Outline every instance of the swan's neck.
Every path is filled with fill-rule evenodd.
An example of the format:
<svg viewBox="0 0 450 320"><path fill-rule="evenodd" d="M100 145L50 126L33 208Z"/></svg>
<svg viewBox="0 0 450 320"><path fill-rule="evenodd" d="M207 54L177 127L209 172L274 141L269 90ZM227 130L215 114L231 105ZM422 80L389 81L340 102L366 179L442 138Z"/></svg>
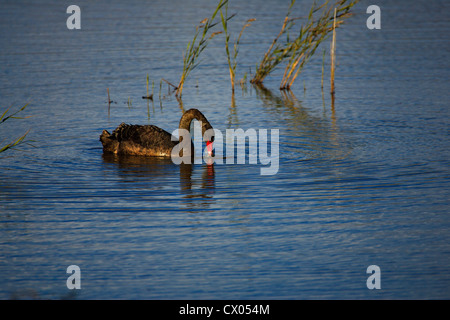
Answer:
<svg viewBox="0 0 450 320"><path fill-rule="evenodd" d="M192 120L195 119L201 122L202 132L202 136L208 129L212 129L212 127L209 122L206 118L201 112L196 109L191 109L185 112L180 120L179 129L184 129L189 131Z"/></svg>

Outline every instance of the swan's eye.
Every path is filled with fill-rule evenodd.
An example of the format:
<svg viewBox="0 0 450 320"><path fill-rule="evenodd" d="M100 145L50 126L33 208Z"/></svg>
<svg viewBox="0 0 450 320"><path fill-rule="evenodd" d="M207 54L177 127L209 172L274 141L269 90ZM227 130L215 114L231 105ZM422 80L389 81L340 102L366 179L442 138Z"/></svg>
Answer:
<svg viewBox="0 0 450 320"><path fill-rule="evenodd" d="M214 137L213 135L210 139L211 142L214 142Z"/></svg>

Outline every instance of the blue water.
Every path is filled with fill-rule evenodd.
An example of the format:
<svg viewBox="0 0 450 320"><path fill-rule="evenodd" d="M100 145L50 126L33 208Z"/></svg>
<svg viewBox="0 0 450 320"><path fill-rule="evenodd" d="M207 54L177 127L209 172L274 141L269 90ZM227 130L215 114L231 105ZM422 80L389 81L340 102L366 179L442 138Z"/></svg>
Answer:
<svg viewBox="0 0 450 320"><path fill-rule="evenodd" d="M12 105L11 112L29 103L22 116L32 116L26 119L11 119L0 124L1 147L29 130L28 143L0 154L0 298L7 299L446 299L450 298L449 131L449 56L450 7L447 1L378 1L382 19L381 31L366 28L368 1L362 1L354 8L356 13L337 32L336 98L332 105L329 86L329 59L326 55L324 90L321 89L322 49L330 49L327 41L300 74L289 94L278 90L284 68L279 68L264 81L265 89L248 84L232 97L222 35L213 39L202 55L202 63L189 75L180 104L161 79L176 83L181 75L183 53L197 23L212 13L216 1L199 1L76 1L81 9L81 30L67 30L67 5L56 1L3 1L0 5L0 111ZM170 160L105 158L98 138L103 129L113 130L121 122L157 125L171 133L177 126L183 109L199 108L216 129L279 129L280 166L276 175L261 176L261 164L240 164L176 166ZM231 1L229 11L238 13L229 23L233 38L247 19L257 18L242 36L236 77L248 79L280 28L290 1ZM81 290L69 290L66 285L68 265L79 265L81 272ZM381 271L381 289L368 290L366 268L377 264ZM302 16L311 5L312 1L297 1L293 15ZM154 90L154 101L144 100L147 73ZM107 87L113 104L107 104Z"/></svg>

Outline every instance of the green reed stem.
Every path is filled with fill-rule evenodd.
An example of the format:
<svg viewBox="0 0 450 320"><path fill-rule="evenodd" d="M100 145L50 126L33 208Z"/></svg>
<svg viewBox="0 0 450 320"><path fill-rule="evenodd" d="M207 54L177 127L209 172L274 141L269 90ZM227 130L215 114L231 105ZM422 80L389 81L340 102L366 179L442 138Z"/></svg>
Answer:
<svg viewBox="0 0 450 320"><path fill-rule="evenodd" d="M233 55L231 56L229 48L230 35L228 32L228 20L232 18L228 16L228 3L226 3L224 7L225 14L224 16L223 9L220 10L222 25L225 35L225 47L227 56L227 60L229 68L230 78L232 88L232 92L234 93L235 83L235 78L237 62L237 57L239 50L239 46L240 40L245 29L251 25L251 23L257 19L248 19L244 24L239 34L237 39L234 43L233 50Z"/></svg>
<svg viewBox="0 0 450 320"><path fill-rule="evenodd" d="M280 86L280 89L290 89L306 63L314 54L316 50L322 42L326 40L330 32L344 22L343 19L352 15L351 8L360 0L341 0L335 1L333 5L328 6L329 1L317 6L315 0L312 6L305 22L301 27L298 36L291 42L288 37L284 43L280 44L278 40L290 29L295 25L295 21L299 18L289 18L295 0L293 0L284 21L280 32L274 40L262 60L257 69L254 78L250 81L253 83L262 83L265 77L271 73L281 62L287 60L287 62ZM334 8L336 8L336 19L333 14ZM339 17L339 21L334 21Z"/></svg>
<svg viewBox="0 0 450 320"><path fill-rule="evenodd" d="M178 85L176 88L176 96L181 97L183 89L184 84L187 78L191 71L195 69L199 64L198 58L207 46L210 40L218 34L222 33L221 31L210 34L209 35L209 31L218 23L214 22L215 17L219 11L229 0L220 0L215 10L210 18L203 19L197 27L193 39L187 45L183 59L183 69L181 77Z"/></svg>
<svg viewBox="0 0 450 320"><path fill-rule="evenodd" d="M25 117L21 117L17 116L16 115L24 110L28 105L29 104L26 104L17 111L9 115L7 115L7 114L11 107L7 108L0 116L0 124L10 119L25 119L31 117L29 116ZM30 143L25 141L26 136L27 136L30 131L29 129L27 132L13 142L9 143L2 147L0 147L0 153L17 146L23 143ZM4 139L2 142L3 143Z"/></svg>

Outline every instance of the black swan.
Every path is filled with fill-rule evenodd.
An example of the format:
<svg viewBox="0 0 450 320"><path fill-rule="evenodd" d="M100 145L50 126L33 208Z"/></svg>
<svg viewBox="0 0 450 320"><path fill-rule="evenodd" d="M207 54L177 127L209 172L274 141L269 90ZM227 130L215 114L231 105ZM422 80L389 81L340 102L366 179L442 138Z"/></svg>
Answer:
<svg viewBox="0 0 450 320"><path fill-rule="evenodd" d="M154 125L132 125L121 123L111 134L105 129L99 137L103 145L103 153L123 154L141 156L171 157L171 150L180 142L171 140L171 134L164 130ZM184 129L189 131L192 120L196 119L201 122L202 130L202 136L208 130L213 128L204 115L198 109L190 109L183 114L180 120L179 129ZM212 146L213 136L210 141L206 141L209 154L211 155L212 151Z"/></svg>

